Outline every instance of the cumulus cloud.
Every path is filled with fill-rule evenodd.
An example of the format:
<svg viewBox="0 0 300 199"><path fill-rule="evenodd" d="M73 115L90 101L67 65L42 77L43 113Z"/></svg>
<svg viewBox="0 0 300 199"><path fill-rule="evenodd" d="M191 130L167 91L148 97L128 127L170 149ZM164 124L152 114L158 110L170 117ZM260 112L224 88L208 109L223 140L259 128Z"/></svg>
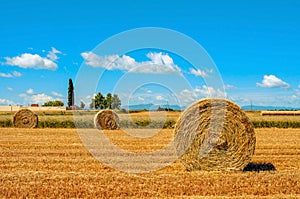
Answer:
<svg viewBox="0 0 300 199"><path fill-rule="evenodd" d="M30 88L25 92L28 94L32 95L34 92L35 91L31 88Z"/></svg>
<svg viewBox="0 0 300 199"><path fill-rule="evenodd" d="M199 76L203 78L209 77L209 74L213 73L213 69L207 69L203 70L199 69L190 68L190 73L196 76Z"/></svg>
<svg viewBox="0 0 300 199"><path fill-rule="evenodd" d="M0 73L0 77L8 78L19 77L23 75L19 72L15 71L14 71L11 73Z"/></svg>
<svg viewBox="0 0 300 199"><path fill-rule="evenodd" d="M19 94L19 97L24 100L23 101L24 104L33 104L31 103L40 104L44 104L46 102L56 100L61 100L62 102L63 95L53 91L51 92L52 96L45 93L38 93L36 94L34 90L30 88L27 91L26 89L26 93L23 93Z"/></svg>
<svg viewBox="0 0 300 199"><path fill-rule="evenodd" d="M47 95L43 93L40 94L32 95L31 100L32 98L33 103L41 104L46 102L54 100L52 97Z"/></svg>
<svg viewBox="0 0 300 199"><path fill-rule="evenodd" d="M157 97L156 95L156 100L161 101L165 100L165 98L160 95L158 95Z"/></svg>
<svg viewBox="0 0 300 199"><path fill-rule="evenodd" d="M23 75L19 72L15 71L14 70L12 74L14 75L12 76L19 77Z"/></svg>
<svg viewBox="0 0 300 199"><path fill-rule="evenodd" d="M8 73L0 73L0 77L8 78L12 78L14 76L12 74Z"/></svg>
<svg viewBox="0 0 300 199"><path fill-rule="evenodd" d="M54 91L52 91L51 94L56 97L63 98L63 95Z"/></svg>
<svg viewBox="0 0 300 199"><path fill-rule="evenodd" d="M53 47L52 46L51 51L49 51L47 56L50 60L54 61L58 60L58 58L57 54L62 54L62 52L58 50Z"/></svg>
<svg viewBox="0 0 300 199"><path fill-rule="evenodd" d="M52 97L44 93L36 94L29 94L21 93L20 95L19 93L19 98L20 96L23 100L25 104L32 104L30 103L42 104L46 102L55 100L57 100Z"/></svg>
<svg viewBox="0 0 300 199"><path fill-rule="evenodd" d="M109 70L118 70L127 71L135 73L143 73L166 74L180 74L181 72L180 68L175 64L174 64L173 60L169 55L161 53L148 53L147 56L151 61L138 62L133 58L129 56L125 55L119 56L121 55L114 55L100 56L92 52L84 52L80 54L84 59L87 65L98 68L103 68Z"/></svg>
<svg viewBox="0 0 300 199"><path fill-rule="evenodd" d="M10 100L6 99L1 99L0 97L0 105L9 105L14 104L14 102Z"/></svg>
<svg viewBox="0 0 300 199"><path fill-rule="evenodd" d="M138 99L138 100L142 101L146 100L144 98L139 96Z"/></svg>
<svg viewBox="0 0 300 199"><path fill-rule="evenodd" d="M13 91L14 89L11 87L7 87L8 92L9 91Z"/></svg>
<svg viewBox="0 0 300 199"><path fill-rule="evenodd" d="M57 54L61 54L61 52L56 49L53 46L52 49L47 56L48 57L43 57L37 54L25 53L21 54L23 55L12 57L5 57L6 62L4 64L11 66L17 66L21 68L28 68L39 69L56 70L58 66L57 65L55 62L58 58Z"/></svg>
<svg viewBox="0 0 300 199"><path fill-rule="evenodd" d="M208 77L208 74L203 70L197 69L196 71L194 68L190 68L190 73L196 76L202 76L200 77L204 78Z"/></svg>
<svg viewBox="0 0 300 199"><path fill-rule="evenodd" d="M224 88L227 90L231 90L237 88L235 86L227 84L226 86L225 84Z"/></svg>
<svg viewBox="0 0 300 199"><path fill-rule="evenodd" d="M257 83L255 84L259 87L272 88L289 88L290 86L289 84L280 79L274 75L264 75L264 79L263 77L262 83Z"/></svg>
<svg viewBox="0 0 300 199"><path fill-rule="evenodd" d="M212 87L204 85L201 87L196 87L194 90L198 96L207 97L222 98L224 98L228 95L219 89L216 89Z"/></svg>
<svg viewBox="0 0 300 199"><path fill-rule="evenodd" d="M221 90L220 89L216 89L212 87L204 85L201 87L196 87L193 89L185 89L183 90L179 93L175 95L179 100L182 105L188 105L202 98L210 97L221 98L226 98L227 96L227 94Z"/></svg>

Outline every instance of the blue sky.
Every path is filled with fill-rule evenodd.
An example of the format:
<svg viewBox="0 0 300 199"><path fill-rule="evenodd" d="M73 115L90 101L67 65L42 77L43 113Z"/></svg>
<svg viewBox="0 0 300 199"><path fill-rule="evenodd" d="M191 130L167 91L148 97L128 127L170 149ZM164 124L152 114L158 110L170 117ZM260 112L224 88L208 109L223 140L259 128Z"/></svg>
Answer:
<svg viewBox="0 0 300 199"><path fill-rule="evenodd" d="M56 1L26 1L0 0L0 6L0 105L15 104L27 105L33 103L42 104L46 101L58 99L67 102L67 90L69 77L75 81L79 73L85 73L86 81L79 82L76 98L77 105L82 99L87 105L95 92L117 92L125 104L153 103L158 104L173 103L185 106L203 97L225 97L241 105L249 105L251 100L256 105L288 106L300 107L300 0L229 1L143 1L139 0L107 1ZM141 49L123 54L112 53L104 54L97 54L97 46L115 35L125 31L145 27L155 27L173 30L183 34L199 43L207 52L215 64L216 70L205 66L198 68L176 53L161 49ZM217 73L220 74L225 90L215 88L205 83ZM99 80L90 78L88 74L102 74ZM104 66L110 59L114 59L114 64Z"/></svg>

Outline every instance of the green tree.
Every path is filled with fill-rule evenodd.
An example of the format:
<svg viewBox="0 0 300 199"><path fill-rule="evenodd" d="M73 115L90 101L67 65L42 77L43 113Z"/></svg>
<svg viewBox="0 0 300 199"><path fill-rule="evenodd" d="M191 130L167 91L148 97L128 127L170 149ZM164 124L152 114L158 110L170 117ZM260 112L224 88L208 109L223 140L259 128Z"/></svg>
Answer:
<svg viewBox="0 0 300 199"><path fill-rule="evenodd" d="M50 106L64 106L64 103L63 102L59 100L54 100L56 101L50 101L46 102L42 105L43 107Z"/></svg>
<svg viewBox="0 0 300 199"><path fill-rule="evenodd" d="M110 93L109 92L106 96L106 103L105 108L111 109L112 107L112 94Z"/></svg>
<svg viewBox="0 0 300 199"><path fill-rule="evenodd" d="M69 79L68 94L68 106L70 107L74 105L74 88L73 83L71 78Z"/></svg>
<svg viewBox="0 0 300 199"><path fill-rule="evenodd" d="M113 109L120 109L121 107L121 101L118 95L116 94L114 94L112 98L112 102L111 107Z"/></svg>
<svg viewBox="0 0 300 199"><path fill-rule="evenodd" d="M104 109L106 105L106 100L104 96L99 92L92 100L91 104L90 105L91 108L100 109Z"/></svg>
<svg viewBox="0 0 300 199"><path fill-rule="evenodd" d="M82 100L80 103L80 108L83 109L84 109L85 105L85 104Z"/></svg>

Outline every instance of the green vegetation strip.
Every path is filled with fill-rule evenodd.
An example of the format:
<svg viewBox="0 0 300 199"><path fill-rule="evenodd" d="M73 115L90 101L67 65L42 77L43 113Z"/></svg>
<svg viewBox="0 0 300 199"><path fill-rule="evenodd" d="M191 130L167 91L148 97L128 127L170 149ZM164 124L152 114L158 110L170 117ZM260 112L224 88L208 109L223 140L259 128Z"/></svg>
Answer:
<svg viewBox="0 0 300 199"><path fill-rule="evenodd" d="M278 128L300 128L300 121L252 121L253 126L256 128L275 128L273 127Z"/></svg>
<svg viewBox="0 0 300 199"><path fill-rule="evenodd" d="M163 128L167 129L174 128L176 121L171 119L167 119L166 121L162 121L156 120L158 121L144 120L138 120L134 121L130 120L121 120L120 123L120 127L123 128ZM92 120L87 120L77 121L75 124L74 120L42 120L44 121L39 121L38 126L38 128L94 128L94 124ZM300 121L252 121L254 128L300 128ZM3 119L5 120L0 120L0 127L13 127L13 122L9 119Z"/></svg>

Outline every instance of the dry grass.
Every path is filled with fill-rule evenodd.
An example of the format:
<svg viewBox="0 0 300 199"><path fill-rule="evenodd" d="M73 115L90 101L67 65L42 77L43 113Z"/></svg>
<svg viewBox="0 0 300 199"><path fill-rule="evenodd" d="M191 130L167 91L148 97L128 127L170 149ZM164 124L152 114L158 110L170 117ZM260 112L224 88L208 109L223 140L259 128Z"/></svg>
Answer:
<svg viewBox="0 0 300 199"><path fill-rule="evenodd" d="M300 198L300 129L256 129L257 145L253 161L258 162L271 162L277 167L277 172L262 172L258 173L248 172L205 172L201 171L187 172L178 161L160 171L137 175L120 172L107 167L94 159L83 146L75 129L24 129L0 128L0 198L26 198L40 197L55 198L90 198L129 197L143 198L147 197L164 198L184 197L199 198L203 197L212 198ZM160 148L173 139L172 130L163 130L154 137L147 139L134 139L120 131L107 131L106 133L112 142L127 150L138 152L156 150Z"/></svg>

